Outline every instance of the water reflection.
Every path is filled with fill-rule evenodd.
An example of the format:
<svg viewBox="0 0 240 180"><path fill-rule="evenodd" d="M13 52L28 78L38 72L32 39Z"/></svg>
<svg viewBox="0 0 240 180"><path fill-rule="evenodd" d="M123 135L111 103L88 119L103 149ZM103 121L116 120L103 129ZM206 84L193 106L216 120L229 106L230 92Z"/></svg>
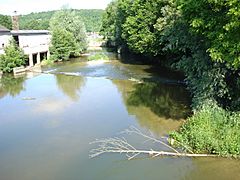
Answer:
<svg viewBox="0 0 240 180"><path fill-rule="evenodd" d="M57 74L55 75L56 79L56 82L59 89L66 95L71 99L75 101L77 101L79 98L79 92L82 86L84 86L85 82L83 77L78 76L74 76L66 75Z"/></svg>
<svg viewBox="0 0 240 180"><path fill-rule="evenodd" d="M0 98L2 98L6 96L7 95L14 97L21 93L20 92L24 90L25 89L24 85L25 87L24 81L25 83L26 78L27 77L23 76L16 78L12 75L8 74L10 75L5 75L0 78Z"/></svg>
<svg viewBox="0 0 240 180"><path fill-rule="evenodd" d="M176 119L174 120L184 119L188 116L190 112L188 94L185 88L180 86L167 84L148 82L143 82L145 83L137 84L135 86L135 90L131 92L131 93L127 101L127 104L133 106L143 106L148 107L152 110L151 111L158 115L159 117L163 117L169 119Z"/></svg>
<svg viewBox="0 0 240 180"><path fill-rule="evenodd" d="M190 109L188 105L187 91L183 87L175 85L167 85L156 83L146 82L142 84L138 84L134 82L126 80L111 80L117 87L122 96L122 98L129 114L135 116L136 120L141 127L149 130L156 135L159 136L165 135L171 131L178 129L183 122L182 120L190 113Z"/></svg>

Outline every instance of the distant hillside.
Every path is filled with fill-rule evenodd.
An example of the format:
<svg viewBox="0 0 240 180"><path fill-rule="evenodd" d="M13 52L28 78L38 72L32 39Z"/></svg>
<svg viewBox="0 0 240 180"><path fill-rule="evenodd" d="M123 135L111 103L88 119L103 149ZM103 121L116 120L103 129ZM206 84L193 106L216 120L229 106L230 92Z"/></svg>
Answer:
<svg viewBox="0 0 240 180"><path fill-rule="evenodd" d="M12 22L11 17L6 15L1 15L0 13L0 25L1 25L9 29L13 28L12 27Z"/></svg>
<svg viewBox="0 0 240 180"><path fill-rule="evenodd" d="M33 13L26 15L24 15L20 16L20 29L32 29L36 30L43 29L48 29L49 27L49 20L50 20L52 16L56 11L48 11L46 12ZM85 24L87 32L97 32L100 30L101 26L102 15L104 11L105 10L100 10L94 9L96 10L91 9L87 10L84 9L80 10L75 10L77 15L79 15L82 19Z"/></svg>

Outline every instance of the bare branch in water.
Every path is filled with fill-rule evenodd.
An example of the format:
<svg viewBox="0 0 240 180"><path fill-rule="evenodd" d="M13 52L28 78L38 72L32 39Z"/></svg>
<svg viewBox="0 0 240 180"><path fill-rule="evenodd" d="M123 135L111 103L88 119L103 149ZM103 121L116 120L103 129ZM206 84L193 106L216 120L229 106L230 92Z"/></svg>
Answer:
<svg viewBox="0 0 240 180"><path fill-rule="evenodd" d="M156 139L153 135L154 134L148 135L147 135L140 131L140 130L133 126L132 126L128 129L127 129L121 133L125 133L130 135L132 134L136 134L141 136L147 139L146 141L151 141L159 143L168 148L172 150L177 153L179 153L178 151L164 142L163 141L163 140ZM165 139L165 137L160 138L163 139Z"/></svg>
<svg viewBox="0 0 240 180"><path fill-rule="evenodd" d="M129 134L130 135L135 134L143 137L147 139L146 141L150 141L159 143L165 147L169 149L169 151L163 151L149 150L137 149L132 145L124 138L115 137L115 138L98 139L91 143L89 144L96 144L99 146L95 149L90 150L90 158L93 158L101 155L105 153L121 153L119 154L125 153L128 158L128 160L130 160L141 154L146 154L152 157L163 156L167 156L188 157L217 157L217 155L201 154L197 154L181 153L169 145L164 142L163 139L167 139L164 137L160 139L156 139L153 135L147 135L145 134L135 127L132 126L121 133Z"/></svg>

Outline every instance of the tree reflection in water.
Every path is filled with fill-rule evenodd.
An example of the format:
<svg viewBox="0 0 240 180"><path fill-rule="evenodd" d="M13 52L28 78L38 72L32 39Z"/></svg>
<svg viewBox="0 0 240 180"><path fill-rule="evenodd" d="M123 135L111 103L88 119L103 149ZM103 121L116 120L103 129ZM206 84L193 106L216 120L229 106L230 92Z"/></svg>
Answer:
<svg viewBox="0 0 240 180"><path fill-rule="evenodd" d="M59 89L66 95L71 99L74 101L77 101L79 98L79 92L80 88L84 85L84 78L79 76L65 75L61 74L57 74L56 76L55 74L57 84Z"/></svg>
<svg viewBox="0 0 240 180"><path fill-rule="evenodd" d="M185 119L190 113L191 112L189 106L189 95L185 88L184 87L170 84L166 84L149 82L143 82L145 83L137 84L135 86L135 90L131 92L129 97L127 101L127 104L133 106L143 106L148 107L152 110L151 111L158 115L160 117L168 118L176 120L183 119Z"/></svg>
<svg viewBox="0 0 240 180"><path fill-rule="evenodd" d="M25 76L17 77L17 78L10 74L6 74L8 75L3 75L1 79L0 77L0 98L2 98L8 95L12 96L13 97L17 96L22 91L25 89L24 84L26 77Z"/></svg>
<svg viewBox="0 0 240 180"><path fill-rule="evenodd" d="M126 80L111 80L117 87L122 96L124 102L126 106L127 110L129 114L135 116L138 123L141 127L149 130L157 136L161 137L169 133L170 131L177 130L181 125L186 116L188 116L191 111L189 104L190 101L188 92L186 91L184 87L176 85L165 85L160 83L152 82L145 82L141 84L135 84L137 83L132 81Z"/></svg>

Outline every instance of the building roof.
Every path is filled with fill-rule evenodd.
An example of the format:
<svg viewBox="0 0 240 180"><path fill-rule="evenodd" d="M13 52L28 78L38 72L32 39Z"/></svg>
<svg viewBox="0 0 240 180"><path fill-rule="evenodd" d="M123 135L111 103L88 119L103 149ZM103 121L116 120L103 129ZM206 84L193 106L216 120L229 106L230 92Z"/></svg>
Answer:
<svg viewBox="0 0 240 180"><path fill-rule="evenodd" d="M48 30L12 30L11 33L13 35L39 35L46 34L46 35L50 33Z"/></svg>
<svg viewBox="0 0 240 180"><path fill-rule="evenodd" d="M0 26L0 32L10 32L10 30L5 27L1 25Z"/></svg>

